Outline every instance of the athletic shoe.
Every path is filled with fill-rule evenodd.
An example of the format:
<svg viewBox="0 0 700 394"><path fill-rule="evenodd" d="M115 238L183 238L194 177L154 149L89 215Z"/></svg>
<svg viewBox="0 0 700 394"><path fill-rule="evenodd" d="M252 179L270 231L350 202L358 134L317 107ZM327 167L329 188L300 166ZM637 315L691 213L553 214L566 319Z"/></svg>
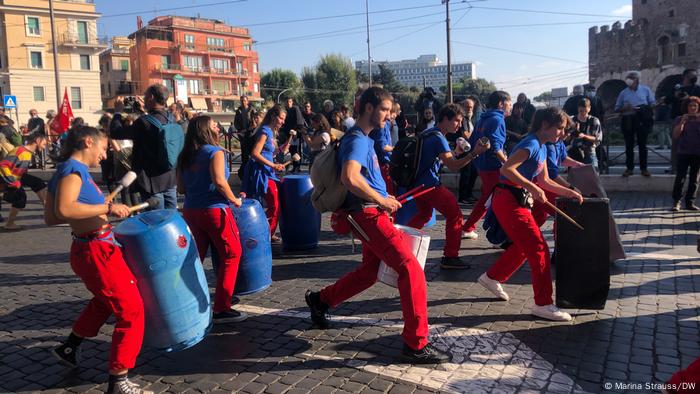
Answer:
<svg viewBox="0 0 700 394"><path fill-rule="evenodd" d="M236 296L232 296L231 303L231 305L235 305L240 303L240 298Z"/></svg>
<svg viewBox="0 0 700 394"><path fill-rule="evenodd" d="M107 394L153 394L154 392L149 390L145 390L137 384L132 382L127 378L117 381L112 385L108 386Z"/></svg>
<svg viewBox="0 0 700 394"><path fill-rule="evenodd" d="M568 313L563 311L558 308L553 304L541 306L536 306L532 308L531 313L536 316L545 319L555 321L572 321L572 316Z"/></svg>
<svg viewBox="0 0 700 394"><path fill-rule="evenodd" d="M631 170L625 170L625 172L621 175L624 177L628 177L632 175L633 175L633 171Z"/></svg>
<svg viewBox="0 0 700 394"><path fill-rule="evenodd" d="M446 269L470 269L471 265L467 262L463 261L458 257L442 257L440 267Z"/></svg>
<svg viewBox="0 0 700 394"><path fill-rule="evenodd" d="M650 177L652 176L650 172L647 170L642 170L641 173L644 177Z"/></svg>
<svg viewBox="0 0 700 394"><path fill-rule="evenodd" d="M685 209L688 210L692 211L696 211L700 210L700 208L695 205L692 203L688 204L686 204Z"/></svg>
<svg viewBox="0 0 700 394"><path fill-rule="evenodd" d="M676 202L675 202L671 209L672 212L676 212L680 211L681 207L680 202L678 201Z"/></svg>
<svg viewBox="0 0 700 394"><path fill-rule="evenodd" d="M478 239L478 234L476 231L472 231L468 232L464 231L462 237L464 239L469 239L473 240Z"/></svg>
<svg viewBox="0 0 700 394"><path fill-rule="evenodd" d="M413 350L404 343L401 357L404 362L411 364L439 364L449 362L451 358L449 354L443 352L428 344L419 350Z"/></svg>
<svg viewBox="0 0 700 394"><path fill-rule="evenodd" d="M488 277L487 273L483 273L478 279L478 283L480 284L492 293L497 297L502 300L507 301L509 300L509 296L502 287L501 283Z"/></svg>
<svg viewBox="0 0 700 394"><path fill-rule="evenodd" d="M229 309L228 311L221 312L213 314L213 321L215 324L228 323L234 323L241 322L247 319L248 315L246 313L238 311L233 309Z"/></svg>
<svg viewBox="0 0 700 394"><path fill-rule="evenodd" d="M78 365L80 357L80 347L72 347L64 344L52 349L52 353L56 359L57 359L63 364L72 368L76 368Z"/></svg>
<svg viewBox="0 0 700 394"><path fill-rule="evenodd" d="M305 294L305 298L306 302L310 309L310 314L312 322L319 328L324 329L328 328L330 324L329 320L327 316L327 312L329 307L321 301L320 296L320 292L312 292L311 290L307 290Z"/></svg>

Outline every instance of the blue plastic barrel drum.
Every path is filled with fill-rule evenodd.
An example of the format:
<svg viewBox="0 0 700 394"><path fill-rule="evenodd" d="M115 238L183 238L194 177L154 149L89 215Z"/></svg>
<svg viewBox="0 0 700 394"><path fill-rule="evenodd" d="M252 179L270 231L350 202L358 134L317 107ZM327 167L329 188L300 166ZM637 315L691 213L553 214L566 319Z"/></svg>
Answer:
<svg viewBox="0 0 700 394"><path fill-rule="evenodd" d="M144 341L146 345L164 351L179 351L195 345L205 337L211 327L211 314L209 290L203 268L192 236L183 218L174 210L157 210L145 212L125 220L114 229L115 239L122 245L124 258L137 280L137 284L144 303L145 315L145 334Z"/></svg>
<svg viewBox="0 0 700 394"><path fill-rule="evenodd" d="M272 257L270 238L270 228L264 210L259 202L253 199L244 199L241 207L231 206L239 231L242 250L242 255L238 271L234 294L241 295L256 293L265 289L271 285Z"/></svg>
<svg viewBox="0 0 700 394"><path fill-rule="evenodd" d="M282 179L280 190L281 215L280 226L283 248L287 250L309 250L317 247L320 234L321 216L319 212L315 210L311 202L313 187L309 175L287 175Z"/></svg>

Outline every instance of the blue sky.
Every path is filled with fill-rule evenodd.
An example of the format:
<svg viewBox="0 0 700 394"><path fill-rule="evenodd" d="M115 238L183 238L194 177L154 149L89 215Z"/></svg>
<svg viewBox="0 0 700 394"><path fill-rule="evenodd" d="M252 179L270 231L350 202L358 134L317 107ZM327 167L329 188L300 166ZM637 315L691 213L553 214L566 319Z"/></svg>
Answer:
<svg viewBox="0 0 700 394"><path fill-rule="evenodd" d="M531 97L554 87L568 86L587 81L588 28L595 25L610 24L617 20L626 21L631 15L631 0L590 0L584 1L558 0L451 0L452 38L452 61L476 61L478 76L496 82L498 87L514 94L523 91ZM260 56L260 69L264 71L274 68L284 68L298 72L305 66L312 66L325 53L340 53L354 60L366 59L365 0L302 0L292 1L270 0L225 1L219 0L125 0L115 1L97 0L97 10L104 15L98 26L100 35L127 35L136 29L136 15L113 16L119 14L139 12L145 22L157 15L170 14L221 19L228 24L249 27ZM441 60L446 61L444 9L439 0L369 0L372 52L373 60L396 60L414 58L422 54L436 53ZM193 7L174 11L166 10L174 7ZM288 21L308 18L318 19L300 22ZM511 11L506 9L530 10L538 12ZM356 13L360 15L335 17L334 16ZM595 15L563 15L558 13Z"/></svg>

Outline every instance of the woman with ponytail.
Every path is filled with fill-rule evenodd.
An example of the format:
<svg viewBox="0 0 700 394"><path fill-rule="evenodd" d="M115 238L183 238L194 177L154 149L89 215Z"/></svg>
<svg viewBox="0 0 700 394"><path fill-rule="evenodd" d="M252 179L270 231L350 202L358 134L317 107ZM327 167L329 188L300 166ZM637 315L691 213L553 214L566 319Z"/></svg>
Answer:
<svg viewBox="0 0 700 394"><path fill-rule="evenodd" d="M242 251L238 229L229 205L241 206L241 200L234 195L228 183L230 174L227 164L226 152L219 145L215 122L208 116L198 116L189 122L183 150L178 158L177 169L177 191L185 196L183 215L194 237L201 260L203 261L210 246L215 249L219 264L215 265L217 280L213 309L213 323L241 322L247 317L244 313L231 309L231 301Z"/></svg>
<svg viewBox="0 0 700 394"><path fill-rule="evenodd" d="M276 105L267 111L261 126L255 133L254 138L255 142L251 152L251 156L246 166L242 183L242 190L247 196L259 200L265 207L272 241L280 241L275 234L278 222L280 211L277 183L279 180L274 171L284 171L285 165L274 163L273 159L278 149L276 141L278 131L284 124L286 117L286 111L280 105Z"/></svg>
<svg viewBox="0 0 700 394"><path fill-rule="evenodd" d="M501 285L527 260L531 268L535 302L532 314L545 319L559 321L568 321L573 318L567 313L558 309L552 302L552 284L549 248L532 213L533 200L543 204L548 201L545 191L561 196L576 199L580 204L583 200L581 194L574 190L565 187L550 179L546 163L547 153L546 142L554 143L563 136L567 122L565 113L552 107L536 111L531 130L513 149L500 171L500 180L493 192L492 201L492 209L500 225L512 243L486 273L482 274L478 279L479 283L501 299L506 301L510 298Z"/></svg>
<svg viewBox="0 0 700 394"><path fill-rule="evenodd" d="M125 205L106 202L103 194L89 173L89 169L99 166L100 161L105 160L108 141L104 133L92 127L77 126L68 133L62 145L62 151L56 171L49 183L44 215L47 225L69 223L73 237L70 254L71 267L94 296L73 325L72 331L66 342L52 351L61 362L75 368L79 362L78 351L81 343L85 337L94 337L113 313L116 319L109 359L109 383L107 393L150 393L128 380L127 373L134 365L142 344L144 328L144 316L143 303L133 275L124 261L120 247L115 242L108 216L123 218L129 215L129 209Z"/></svg>

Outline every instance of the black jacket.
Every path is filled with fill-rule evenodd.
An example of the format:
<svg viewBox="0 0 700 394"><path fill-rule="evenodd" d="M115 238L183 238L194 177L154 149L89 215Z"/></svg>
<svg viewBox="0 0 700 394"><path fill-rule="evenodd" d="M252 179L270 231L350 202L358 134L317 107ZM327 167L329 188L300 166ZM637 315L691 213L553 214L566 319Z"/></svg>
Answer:
<svg viewBox="0 0 700 394"><path fill-rule="evenodd" d="M144 192L151 194L159 193L176 186L176 170L161 168L157 160L160 143L159 129L140 117L130 126L124 126L122 117L119 113L114 116L110 126L110 138L117 139L128 139L133 140L132 170L138 174L137 183ZM148 111L163 124L168 123L168 114L165 109Z"/></svg>
<svg viewBox="0 0 700 394"><path fill-rule="evenodd" d="M247 131L250 127L251 120L250 117L250 113L251 107L245 108L240 106L235 110L234 121L234 126L237 132L243 133Z"/></svg>

